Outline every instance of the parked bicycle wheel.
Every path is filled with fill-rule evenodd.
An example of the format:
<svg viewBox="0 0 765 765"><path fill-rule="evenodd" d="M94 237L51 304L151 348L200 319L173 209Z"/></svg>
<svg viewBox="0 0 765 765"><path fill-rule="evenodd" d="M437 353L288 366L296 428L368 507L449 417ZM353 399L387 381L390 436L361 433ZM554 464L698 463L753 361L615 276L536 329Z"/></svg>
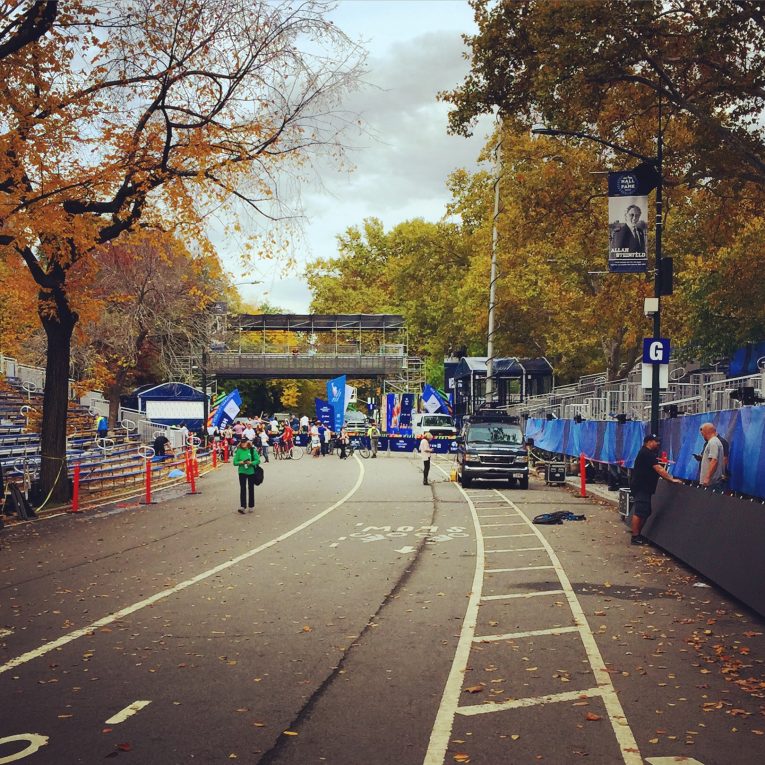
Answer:
<svg viewBox="0 0 765 765"><path fill-rule="evenodd" d="M292 446L289 450L287 457L287 459L300 460L305 453L305 449L297 446Z"/></svg>
<svg viewBox="0 0 765 765"><path fill-rule="evenodd" d="M360 444L357 450L360 456L365 459L369 458L371 453L370 449L364 444Z"/></svg>

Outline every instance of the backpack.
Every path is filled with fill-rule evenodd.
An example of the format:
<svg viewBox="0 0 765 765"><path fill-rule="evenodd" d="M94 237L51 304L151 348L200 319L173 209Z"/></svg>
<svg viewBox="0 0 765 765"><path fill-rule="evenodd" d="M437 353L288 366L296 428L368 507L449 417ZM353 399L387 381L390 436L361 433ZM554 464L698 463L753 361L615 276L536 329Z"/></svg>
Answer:
<svg viewBox="0 0 765 765"><path fill-rule="evenodd" d="M586 515L576 515L569 511L556 511L556 512L540 514L534 518L532 522L539 525L562 525L564 520L573 520L577 521L586 519Z"/></svg>

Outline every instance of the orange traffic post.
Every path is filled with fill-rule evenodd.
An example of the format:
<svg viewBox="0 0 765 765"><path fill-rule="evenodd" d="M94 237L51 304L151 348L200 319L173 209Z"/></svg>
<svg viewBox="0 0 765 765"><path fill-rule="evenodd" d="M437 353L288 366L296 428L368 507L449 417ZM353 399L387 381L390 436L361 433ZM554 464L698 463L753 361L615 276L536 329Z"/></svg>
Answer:
<svg viewBox="0 0 765 765"><path fill-rule="evenodd" d="M228 440L224 440L224 450L223 461L228 463L229 459L229 445Z"/></svg>
<svg viewBox="0 0 765 765"><path fill-rule="evenodd" d="M580 453L580 497L586 497L586 458L584 453Z"/></svg>
<svg viewBox="0 0 765 765"><path fill-rule="evenodd" d="M198 492L196 488L196 480L195 471L193 466L193 462L191 460L189 461L190 469L188 474L190 485L190 490L186 493L194 495L197 494L201 494L201 492Z"/></svg>
<svg viewBox="0 0 765 765"><path fill-rule="evenodd" d="M152 460L148 457L146 460L145 495L145 499L144 504L153 504L152 497Z"/></svg>
<svg viewBox="0 0 765 765"><path fill-rule="evenodd" d="M79 500L80 478L80 464L78 463L74 465L73 478L73 484L72 503L70 512L75 513L79 513Z"/></svg>
<svg viewBox="0 0 765 765"><path fill-rule="evenodd" d="M217 444L214 444L212 451L212 464L213 468L217 468Z"/></svg>
<svg viewBox="0 0 765 765"><path fill-rule="evenodd" d="M190 481L190 475L191 471L190 458L188 450L184 450L184 460L185 468L184 466L185 479L188 484Z"/></svg>

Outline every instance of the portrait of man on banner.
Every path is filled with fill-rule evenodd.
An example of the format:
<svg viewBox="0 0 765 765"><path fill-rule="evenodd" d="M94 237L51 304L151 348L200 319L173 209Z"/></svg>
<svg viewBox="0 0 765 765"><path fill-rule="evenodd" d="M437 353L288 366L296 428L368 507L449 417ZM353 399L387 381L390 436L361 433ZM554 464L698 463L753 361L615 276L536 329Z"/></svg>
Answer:
<svg viewBox="0 0 765 765"><path fill-rule="evenodd" d="M612 272L637 273L647 271L648 231L648 195L656 186L658 176L654 167L645 162L630 171L612 172L608 173L609 215L609 247L608 270Z"/></svg>
<svg viewBox="0 0 765 765"><path fill-rule="evenodd" d="M609 197L609 234L610 238L609 253L609 270L629 272L643 272L647 270L647 224L645 219L648 207L648 197L631 196L629 197Z"/></svg>

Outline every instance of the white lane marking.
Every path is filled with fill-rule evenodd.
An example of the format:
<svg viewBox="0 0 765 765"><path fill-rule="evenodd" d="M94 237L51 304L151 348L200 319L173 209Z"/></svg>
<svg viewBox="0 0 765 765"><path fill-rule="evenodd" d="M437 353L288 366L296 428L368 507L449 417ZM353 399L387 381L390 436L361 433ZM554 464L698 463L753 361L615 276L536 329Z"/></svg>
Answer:
<svg viewBox="0 0 765 765"><path fill-rule="evenodd" d="M678 762L682 762L686 765L704 765L701 762L693 758L682 757L680 760L676 755L671 757L655 757L646 759L646 763L649 765L677 765Z"/></svg>
<svg viewBox="0 0 765 765"><path fill-rule="evenodd" d="M0 765L3 765L17 761L37 752L41 747L47 745L49 737L38 734L28 733L24 733L0 738L0 745L20 741L27 741L28 745L26 748L13 754L0 758Z"/></svg>
<svg viewBox="0 0 765 765"><path fill-rule="evenodd" d="M500 573L507 572L528 571L535 570L552 569L555 567L551 565L542 565L538 566L529 566L510 568L488 569L484 573Z"/></svg>
<svg viewBox="0 0 765 765"><path fill-rule="evenodd" d="M499 539L508 538L523 537L536 536L533 534L524 533L520 534L514 534L496 535L486 536L485 539Z"/></svg>
<svg viewBox="0 0 765 765"><path fill-rule="evenodd" d="M7 637L13 634L13 630L4 628L0 628L0 638L1 638Z"/></svg>
<svg viewBox="0 0 765 765"><path fill-rule="evenodd" d="M508 518L516 516L514 513L501 513L503 514L485 515L479 515L478 517L483 520L489 518ZM495 508L498 509L500 508Z"/></svg>
<svg viewBox="0 0 765 765"><path fill-rule="evenodd" d="M431 733L428 748L423 761L423 765L443 765L454 722L454 718L459 702L465 671L467 667L478 616L484 572L484 542L475 506L470 498L461 486L454 484L466 499L472 515L476 538L476 556L474 578L454 657ZM440 466L435 465L444 475L448 475Z"/></svg>
<svg viewBox="0 0 765 765"><path fill-rule="evenodd" d="M566 627L558 627L511 633L483 636L474 638L474 642L489 642L519 639L537 636L552 635L556 636L560 634L580 631L578 626L570 626Z"/></svg>
<svg viewBox="0 0 765 765"><path fill-rule="evenodd" d="M559 589L552 589L554 590L538 591L527 593L520 593L484 596L480 599L484 601L507 599L528 598L540 596L559 594L563 594L565 590Z"/></svg>
<svg viewBox="0 0 765 765"><path fill-rule="evenodd" d="M579 633L596 680L600 687L602 696L611 725L620 748L625 765L644 765L633 733L626 718L625 714L586 617L565 571L557 555L544 536L524 514L524 519L545 548L556 571L576 624L579 625ZM513 502L505 497L509 505L519 512L521 511Z"/></svg>
<svg viewBox="0 0 765 765"><path fill-rule="evenodd" d="M537 697L529 697L498 703L476 705L460 707L456 710L457 714L471 716L528 707L536 705L580 700L586 697L593 697L602 696L602 688L595 687L590 689L553 694Z"/></svg>
<svg viewBox="0 0 765 765"><path fill-rule="evenodd" d="M544 550L544 547L526 547L528 548L505 549L489 550L485 550L485 554L494 553L510 553L530 551L537 551Z"/></svg>
<svg viewBox="0 0 765 765"><path fill-rule="evenodd" d="M139 711L149 705L152 701L148 700L137 700L122 710L105 721L106 724L115 725L123 722L130 717L134 715Z"/></svg>
<svg viewBox="0 0 765 765"><path fill-rule="evenodd" d="M359 467L359 474L356 482L348 493L328 508L290 530L269 541L238 556L139 602L126 607L88 625L69 633L0 665L1 674L59 648L81 637L90 635L97 630L156 603L221 572L226 570L270 548L302 531L323 518L343 504L357 492L362 483L365 471L362 461L355 453L353 457Z"/></svg>
<svg viewBox="0 0 765 765"><path fill-rule="evenodd" d="M483 524L483 528L492 528L509 526L526 525L522 520L518 522L499 523L487 524Z"/></svg>

